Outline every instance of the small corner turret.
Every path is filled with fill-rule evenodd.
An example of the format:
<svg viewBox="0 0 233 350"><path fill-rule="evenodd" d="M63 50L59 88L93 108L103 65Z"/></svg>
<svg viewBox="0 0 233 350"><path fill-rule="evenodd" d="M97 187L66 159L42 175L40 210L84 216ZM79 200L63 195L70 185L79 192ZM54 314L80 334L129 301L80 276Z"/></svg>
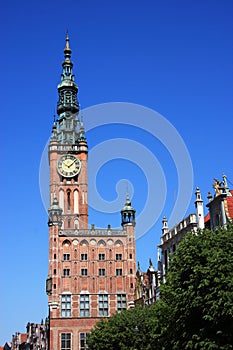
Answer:
<svg viewBox="0 0 233 350"><path fill-rule="evenodd" d="M48 226L52 226L56 225L61 226L62 222L61 221L62 209L59 205L58 200L56 196L56 194L54 191L54 195L52 204L48 210L49 219L48 224Z"/></svg>
<svg viewBox="0 0 233 350"><path fill-rule="evenodd" d="M136 210L132 207L131 202L128 195L127 194L125 205L121 211L121 225L123 226L129 224L135 226L136 222L135 221L135 216Z"/></svg>

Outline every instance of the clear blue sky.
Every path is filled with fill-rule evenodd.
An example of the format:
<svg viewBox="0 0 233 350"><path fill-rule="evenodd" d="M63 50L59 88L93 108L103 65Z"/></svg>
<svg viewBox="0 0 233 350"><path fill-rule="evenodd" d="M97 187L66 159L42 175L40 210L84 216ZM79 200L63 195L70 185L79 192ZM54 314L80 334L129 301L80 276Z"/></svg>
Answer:
<svg viewBox="0 0 233 350"><path fill-rule="evenodd" d="M213 177L220 178L224 171L233 184L232 150L233 86L233 1L204 0L188 1L183 0L111 1L46 0L22 1L10 0L1 4L1 152L1 234L0 271L1 275L0 330L0 346L11 339L11 335L17 331L25 332L27 322L40 322L47 314L47 298L45 292L45 280L47 276L47 259L48 245L47 214L41 200L39 184L39 166L43 150L51 132L53 116L57 101L57 87L60 77L66 28L69 28L75 77L79 87L79 100L83 109L92 105L109 102L130 102L148 107L160 113L173 125L184 140L192 161L194 176L194 188L199 185L205 202L208 190L212 191ZM164 172L168 190L163 212L151 230L137 241L137 260L140 260L142 269L147 270L149 257L156 264L156 247L159 242L162 215L170 215L177 192L177 177L174 164L162 144L143 131L133 134L133 130L124 125L113 130L109 127L98 132L91 131L87 136L90 148L107 138L131 136L155 154ZM133 204L139 215L146 202L147 182L142 170L126 160L115 160L101 168L97 182L99 191L106 200L113 200L116 194L115 185L122 178L128 179L134 186ZM104 228L109 223L120 224L120 215L111 216L100 214L90 209L90 221ZM194 212L193 196L187 213ZM155 208L158 199L155 195L154 202Z"/></svg>

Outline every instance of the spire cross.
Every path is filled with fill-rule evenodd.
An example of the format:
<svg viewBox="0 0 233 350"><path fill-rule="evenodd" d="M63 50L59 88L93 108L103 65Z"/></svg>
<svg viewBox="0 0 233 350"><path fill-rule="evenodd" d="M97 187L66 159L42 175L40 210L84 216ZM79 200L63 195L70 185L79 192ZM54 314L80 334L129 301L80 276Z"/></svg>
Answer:
<svg viewBox="0 0 233 350"><path fill-rule="evenodd" d="M67 29L66 36L66 45L64 51L66 61L67 60L69 60L71 56L71 52L72 52L69 45L69 38L68 31Z"/></svg>

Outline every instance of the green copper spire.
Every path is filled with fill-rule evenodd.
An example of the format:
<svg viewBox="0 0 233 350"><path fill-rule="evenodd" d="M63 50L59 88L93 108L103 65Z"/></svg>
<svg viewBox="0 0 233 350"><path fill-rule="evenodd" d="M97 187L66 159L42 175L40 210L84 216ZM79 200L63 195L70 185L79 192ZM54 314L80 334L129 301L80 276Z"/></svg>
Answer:
<svg viewBox="0 0 233 350"><path fill-rule="evenodd" d="M70 60L72 52L69 45L69 37L67 31L66 36L66 43L64 51L64 60L62 63L63 71L61 75L61 82L58 86L59 100L57 106L57 112L60 117L63 118L64 114L68 113L77 114L79 111L79 104L77 101L78 86L74 83L74 75L72 71L73 66L73 62Z"/></svg>
<svg viewBox="0 0 233 350"><path fill-rule="evenodd" d="M62 66L63 70L61 76L61 81L58 87L59 101L58 99L57 110L58 118L54 127L51 140L56 141L62 144L66 144L73 145L78 143L81 141L86 142L83 125L80 122L77 117L79 112L79 104L77 100L78 87L74 80L74 75L72 71L73 66L73 62L71 60L71 54L72 52L70 48L68 32L66 34L66 42L64 50L64 61L62 62Z"/></svg>

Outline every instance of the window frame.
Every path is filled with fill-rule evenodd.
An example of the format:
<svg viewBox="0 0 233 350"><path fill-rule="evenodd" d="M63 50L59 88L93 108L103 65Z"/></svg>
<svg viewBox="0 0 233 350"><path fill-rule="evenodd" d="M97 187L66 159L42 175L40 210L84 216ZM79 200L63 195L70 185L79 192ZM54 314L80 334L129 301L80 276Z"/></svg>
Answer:
<svg viewBox="0 0 233 350"><path fill-rule="evenodd" d="M80 317L89 317L90 315L90 298L89 294L80 294L79 307L79 311Z"/></svg>
<svg viewBox="0 0 233 350"><path fill-rule="evenodd" d="M99 259L97 260L101 261L105 261L105 253L99 253Z"/></svg>
<svg viewBox="0 0 233 350"><path fill-rule="evenodd" d="M63 271L63 276L66 277L70 277L70 268L64 268Z"/></svg>
<svg viewBox="0 0 233 350"><path fill-rule="evenodd" d="M122 261L122 253L116 253L116 261Z"/></svg>
<svg viewBox="0 0 233 350"><path fill-rule="evenodd" d="M61 295L61 317L67 318L65 317L71 317L71 309L72 301L71 294L65 294Z"/></svg>
<svg viewBox="0 0 233 350"><path fill-rule="evenodd" d="M84 350L88 349L87 342L86 343L87 335L89 333L80 332L79 335L79 346L80 350Z"/></svg>
<svg viewBox="0 0 233 350"><path fill-rule="evenodd" d="M106 274L106 269L104 268L99 268L99 276L105 276Z"/></svg>
<svg viewBox="0 0 233 350"><path fill-rule="evenodd" d="M88 276L88 269L86 268L81 268L81 276L84 277Z"/></svg>
<svg viewBox="0 0 233 350"><path fill-rule="evenodd" d="M88 254L86 253L81 253L81 259L79 260L83 261L87 261L88 259Z"/></svg>
<svg viewBox="0 0 233 350"><path fill-rule="evenodd" d="M122 311L127 309L127 301L126 294L117 294L117 311L118 313L122 312Z"/></svg>
<svg viewBox="0 0 233 350"><path fill-rule="evenodd" d="M116 268L116 276L123 276L123 273L122 268Z"/></svg>
<svg viewBox="0 0 233 350"><path fill-rule="evenodd" d="M98 305L99 317L104 317L109 316L109 305L108 294L99 294L98 299Z"/></svg>
<svg viewBox="0 0 233 350"><path fill-rule="evenodd" d="M63 256L63 261L70 261L70 254L68 253L64 253Z"/></svg>
<svg viewBox="0 0 233 350"><path fill-rule="evenodd" d="M72 348L72 340L71 333L61 333L60 344L60 349L63 350L71 350Z"/></svg>

